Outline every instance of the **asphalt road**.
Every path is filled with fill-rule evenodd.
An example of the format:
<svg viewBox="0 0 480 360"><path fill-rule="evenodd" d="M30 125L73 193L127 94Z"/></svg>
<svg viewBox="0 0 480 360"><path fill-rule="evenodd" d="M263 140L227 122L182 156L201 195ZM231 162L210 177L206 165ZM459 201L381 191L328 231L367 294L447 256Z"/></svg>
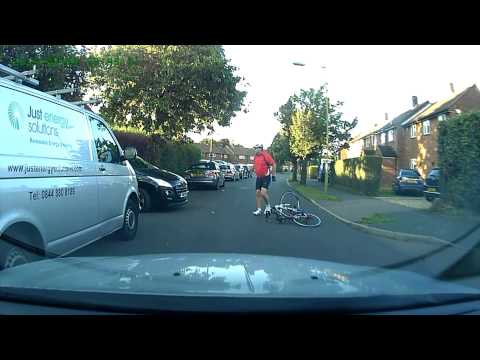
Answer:
<svg viewBox="0 0 480 360"><path fill-rule="evenodd" d="M414 256L412 247L395 240L382 239L351 228L305 201L301 205L322 218L322 226L315 228L303 228L293 224L279 224L273 221L267 222L264 216L255 217L252 212L255 208L255 178L231 182L227 182L225 188L220 190L190 190L189 203L184 207L172 210L141 214L139 220L139 227L136 239L130 242L121 242L112 237L108 237L77 251L69 256L112 256L173 253L204 253L209 252L262 254L310 258L352 264L381 266L405 260ZM276 182L272 184L270 191L272 204L278 203L283 192L289 190L286 181L286 175L279 175Z"/></svg>

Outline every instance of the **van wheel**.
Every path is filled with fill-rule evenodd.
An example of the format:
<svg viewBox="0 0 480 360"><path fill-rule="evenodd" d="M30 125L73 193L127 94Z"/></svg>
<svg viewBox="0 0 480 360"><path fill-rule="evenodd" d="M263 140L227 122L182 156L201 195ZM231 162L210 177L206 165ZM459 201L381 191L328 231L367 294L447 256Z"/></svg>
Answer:
<svg viewBox="0 0 480 360"><path fill-rule="evenodd" d="M26 256L22 251L12 247L8 250L2 254L0 256L1 260L0 261L0 270L10 268L24 264L28 263L29 261Z"/></svg>
<svg viewBox="0 0 480 360"><path fill-rule="evenodd" d="M148 192L145 189L141 188L139 190L139 194L141 210L143 212L147 212L151 210L151 197Z"/></svg>
<svg viewBox="0 0 480 360"><path fill-rule="evenodd" d="M138 227L138 223L139 207L134 201L130 199L128 201L124 216L124 220L123 227L118 233L119 239L125 241L129 241L134 239L136 235Z"/></svg>

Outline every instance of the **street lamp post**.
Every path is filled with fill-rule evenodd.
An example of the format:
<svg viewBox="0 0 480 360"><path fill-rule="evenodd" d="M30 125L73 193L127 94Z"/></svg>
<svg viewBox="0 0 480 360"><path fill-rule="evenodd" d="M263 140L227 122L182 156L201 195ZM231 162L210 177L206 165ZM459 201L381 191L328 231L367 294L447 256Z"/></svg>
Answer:
<svg viewBox="0 0 480 360"><path fill-rule="evenodd" d="M329 107L330 103L327 91L326 89L326 105L327 103L326 110L326 150L327 160L329 157L329 149L328 151L329 143L329 131L328 133L329 127ZM329 177L328 179L329 166L329 162L327 162L325 168L324 188L324 192L327 193L328 189L328 183Z"/></svg>
<svg viewBox="0 0 480 360"><path fill-rule="evenodd" d="M328 131L329 127L329 109L330 103L328 95L328 91L326 87L326 147L327 161L329 156L328 150L329 142L329 135ZM328 161L325 165L324 189L324 192L327 193L328 189L328 169L329 165ZM306 65L303 63L297 62L293 62L294 67L295 66L300 66L302 67ZM321 68L325 70L327 66L321 66Z"/></svg>

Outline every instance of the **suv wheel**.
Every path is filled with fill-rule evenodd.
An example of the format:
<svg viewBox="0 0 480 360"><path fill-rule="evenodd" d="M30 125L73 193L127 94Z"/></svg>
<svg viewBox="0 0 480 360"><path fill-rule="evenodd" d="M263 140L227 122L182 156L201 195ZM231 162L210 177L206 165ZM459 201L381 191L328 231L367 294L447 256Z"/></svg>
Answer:
<svg viewBox="0 0 480 360"><path fill-rule="evenodd" d="M141 211L143 212L147 212L151 210L151 197L147 190L140 188L139 191L139 196Z"/></svg>
<svg viewBox="0 0 480 360"><path fill-rule="evenodd" d="M134 239L136 235L138 227L138 223L139 207L134 201L130 199L128 201L124 216L124 220L123 227L118 233L119 239L125 241L129 241Z"/></svg>

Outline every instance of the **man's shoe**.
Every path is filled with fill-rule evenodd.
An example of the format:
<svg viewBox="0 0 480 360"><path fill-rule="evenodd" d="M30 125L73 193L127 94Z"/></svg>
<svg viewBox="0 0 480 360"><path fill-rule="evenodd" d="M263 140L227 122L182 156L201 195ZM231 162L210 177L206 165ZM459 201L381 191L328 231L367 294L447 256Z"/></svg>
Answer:
<svg viewBox="0 0 480 360"><path fill-rule="evenodd" d="M271 209L270 205L267 205L264 211L264 214L267 215L267 214L271 214Z"/></svg>
<svg viewBox="0 0 480 360"><path fill-rule="evenodd" d="M260 208L256 210L253 212L253 215L257 216L261 214L261 209Z"/></svg>

